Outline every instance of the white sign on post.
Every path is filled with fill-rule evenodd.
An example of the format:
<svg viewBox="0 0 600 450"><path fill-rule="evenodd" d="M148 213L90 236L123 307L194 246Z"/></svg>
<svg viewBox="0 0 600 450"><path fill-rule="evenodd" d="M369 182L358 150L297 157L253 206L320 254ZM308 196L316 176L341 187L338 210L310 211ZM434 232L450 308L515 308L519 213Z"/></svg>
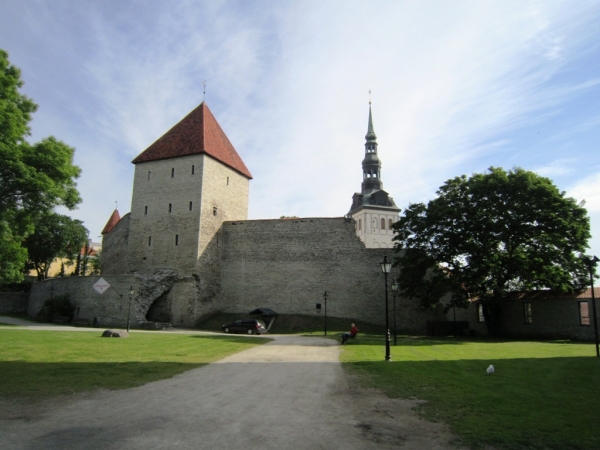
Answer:
<svg viewBox="0 0 600 450"><path fill-rule="evenodd" d="M100 294L103 294L106 290L110 288L110 284L103 278L101 278L93 285L93 289Z"/></svg>

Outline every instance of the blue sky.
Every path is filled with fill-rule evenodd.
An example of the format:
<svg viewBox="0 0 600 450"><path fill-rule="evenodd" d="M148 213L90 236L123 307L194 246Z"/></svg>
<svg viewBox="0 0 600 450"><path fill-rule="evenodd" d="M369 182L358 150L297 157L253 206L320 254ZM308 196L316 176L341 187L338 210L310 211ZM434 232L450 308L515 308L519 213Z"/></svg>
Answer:
<svg viewBox="0 0 600 450"><path fill-rule="evenodd" d="M116 202L122 215L130 210L133 167L130 161L202 101L202 80L207 82L206 102L254 176L250 190L250 219L275 218L283 215L340 217L348 211L353 193L360 190L369 98L372 89L373 119L378 138L384 186L400 207L433 198L438 187L451 177L480 172L491 166L509 168L519 166L551 178L559 188L585 204L592 221L591 253L600 254L600 1L296 1L70 1L0 0L0 47L8 51L11 62L22 69L23 91L40 105L32 123L33 142L51 134L76 148L76 163L84 170L78 184L84 202L70 215L83 221L96 241Z"/></svg>

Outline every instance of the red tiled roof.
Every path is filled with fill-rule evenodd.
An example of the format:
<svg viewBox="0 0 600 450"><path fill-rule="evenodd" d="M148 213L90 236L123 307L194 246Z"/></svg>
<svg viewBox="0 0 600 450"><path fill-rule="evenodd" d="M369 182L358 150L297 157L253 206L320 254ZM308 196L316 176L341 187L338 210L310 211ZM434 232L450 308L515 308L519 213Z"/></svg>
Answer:
<svg viewBox="0 0 600 450"><path fill-rule="evenodd" d="M101 233L103 235L109 233L120 220L121 219L119 213L117 209L115 209L105 226Z"/></svg>
<svg viewBox="0 0 600 450"><path fill-rule="evenodd" d="M247 177L251 179L251 174L207 106L203 101L202 103L145 150L132 161L135 164L144 162L196 154L207 154Z"/></svg>

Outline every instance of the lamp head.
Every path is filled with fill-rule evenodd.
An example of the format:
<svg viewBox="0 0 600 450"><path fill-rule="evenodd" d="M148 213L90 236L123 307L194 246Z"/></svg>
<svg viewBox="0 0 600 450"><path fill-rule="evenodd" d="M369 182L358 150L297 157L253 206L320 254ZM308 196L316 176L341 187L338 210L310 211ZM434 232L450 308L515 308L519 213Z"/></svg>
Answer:
<svg viewBox="0 0 600 450"><path fill-rule="evenodd" d="M392 263L387 261L387 255L384 255L384 260L380 264L382 272L387 274L390 273L391 269Z"/></svg>
<svg viewBox="0 0 600 450"><path fill-rule="evenodd" d="M133 286L130 286L129 294L132 295L134 294L134 291Z"/></svg>
<svg viewBox="0 0 600 450"><path fill-rule="evenodd" d="M395 278L394 278L392 282L391 287L392 291L395 292L397 291L399 286Z"/></svg>

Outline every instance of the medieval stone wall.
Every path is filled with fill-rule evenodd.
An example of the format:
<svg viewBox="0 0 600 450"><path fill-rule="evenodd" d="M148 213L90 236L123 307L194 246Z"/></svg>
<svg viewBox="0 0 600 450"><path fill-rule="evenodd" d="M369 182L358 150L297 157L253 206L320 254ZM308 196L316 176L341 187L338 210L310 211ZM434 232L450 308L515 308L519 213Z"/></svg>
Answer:
<svg viewBox="0 0 600 450"><path fill-rule="evenodd" d="M151 272L158 268L174 269L182 273L192 273L198 257L198 242L202 196L204 155L191 155L184 157L138 163L135 169L128 243L128 268L130 272Z"/></svg>
<svg viewBox="0 0 600 450"><path fill-rule="evenodd" d="M28 301L29 294L25 293L17 292L0 292L0 314L13 313L22 313L27 311Z"/></svg>
<svg viewBox="0 0 600 450"><path fill-rule="evenodd" d="M123 274L128 273L127 255L130 218L129 212L115 225L111 231L103 236L101 259L101 274Z"/></svg>
<svg viewBox="0 0 600 450"><path fill-rule="evenodd" d="M323 292L328 291L328 315L381 324L385 324L385 291L384 278L379 265L386 253L392 258L391 249L367 249L356 234L353 221L342 218L306 218L287 220L255 220L224 223L218 235L220 260L221 286L219 298L214 304L224 312L246 313L258 307L270 308L280 313L291 314L316 314L315 305L323 302ZM415 333L425 332L426 321L436 319L432 312L420 312L415 302L404 299L397 299L397 314L398 328ZM393 302L391 288L389 294L390 310Z"/></svg>

